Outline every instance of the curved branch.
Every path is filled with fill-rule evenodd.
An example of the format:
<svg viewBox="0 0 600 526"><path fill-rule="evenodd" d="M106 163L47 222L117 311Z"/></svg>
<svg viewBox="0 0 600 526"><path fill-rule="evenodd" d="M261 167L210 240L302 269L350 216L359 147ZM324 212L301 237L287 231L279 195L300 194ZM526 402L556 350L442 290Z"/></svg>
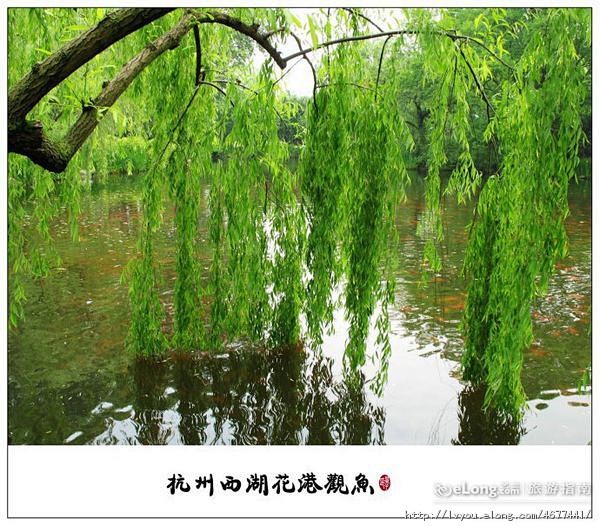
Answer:
<svg viewBox="0 0 600 526"><path fill-rule="evenodd" d="M84 32L40 63L34 66L31 71L8 91L8 151L25 155L38 164L51 171L61 172L96 127L105 112L127 88L138 74L163 53L178 46L184 35L194 26L201 23L214 23L227 26L251 38L263 48L283 70L293 58L307 59L306 55L315 50L341 43L387 37L386 43L392 36L420 34L418 30L398 30L340 38L319 44L314 48L305 48L284 58L268 40L273 33L261 33L257 24L249 25L223 12L187 9L178 23L132 58L110 82L106 83L97 98L84 107L79 117L62 140L54 140L46 135L42 123L26 121L25 117L46 94L84 64L122 38L173 10L172 8L162 9L127 8L113 11L92 28ZM506 66L512 68L482 42L474 38L440 30L437 34L456 40L477 44ZM468 60L460 51L490 111L494 109ZM203 73L200 68L200 78L196 70L196 82L203 82ZM197 40L197 66L201 64ZM316 71L311 63L314 81L316 87ZM379 79L385 42L378 70ZM299 60L275 82L279 82ZM218 86L210 83L212 87L221 90Z"/></svg>
<svg viewBox="0 0 600 526"><path fill-rule="evenodd" d="M201 85L206 85L211 87L215 89L221 93L222 95L226 97L227 95L227 93L220 87L212 82L208 81L202 81L198 84ZM234 104L232 103L234 102L230 101L232 105Z"/></svg>
<svg viewBox="0 0 600 526"><path fill-rule="evenodd" d="M234 85L248 91L252 92L254 95L258 95L258 91L255 90L243 84L238 80L234 81L226 79L212 79L212 83L217 83L230 85Z"/></svg>
<svg viewBox="0 0 600 526"><path fill-rule="evenodd" d="M382 67L383 59L386 46L388 42L392 37L393 36L388 36L384 42L382 46L382 47L379 59L378 69L376 81L375 92L375 100L377 100L378 90L380 80L380 76Z"/></svg>
<svg viewBox="0 0 600 526"><path fill-rule="evenodd" d="M461 35L456 35L456 38L464 40L467 42L472 42L478 45L488 52L490 55L503 65L513 71L515 68L504 60L497 54L494 52L480 40L469 36Z"/></svg>
<svg viewBox="0 0 600 526"><path fill-rule="evenodd" d="M258 24L249 25L238 19L232 17L225 13L213 11L211 11L203 16L199 16L197 20L200 23L214 23L227 26L249 37L259 44L273 59L282 70L287 66L287 60L283 58L277 49L270 43L269 38L273 33L264 34L260 33Z"/></svg>
<svg viewBox="0 0 600 526"><path fill-rule="evenodd" d="M317 81L318 83L316 70L311 60L305 55L302 58L307 61L309 65L312 72L313 80L313 104L317 114L318 114L318 107L316 99ZM300 38L292 32L289 32L295 40L297 44L299 49L302 50L302 44Z"/></svg>
<svg viewBox="0 0 600 526"><path fill-rule="evenodd" d="M348 37L344 37L324 42L319 44L315 47L311 48L306 48L290 55L283 57L283 61L288 61L294 58L305 55L319 49L326 48L341 43L368 40L376 38L404 35L418 35L423 31L406 29L408 30L394 30L377 33ZM447 37L453 40L458 40L476 44L483 48L493 57L506 67L512 70L515 68L505 61L481 41L475 38L469 36L463 35L448 31L438 31L432 33L434 34Z"/></svg>
<svg viewBox="0 0 600 526"><path fill-rule="evenodd" d="M121 39L153 21L169 13L174 8L153 8L149 9L127 8L111 12L94 27L82 33L41 62L33 66L30 72L8 91L8 121L13 122L23 119L43 97L70 75L94 57Z"/></svg>

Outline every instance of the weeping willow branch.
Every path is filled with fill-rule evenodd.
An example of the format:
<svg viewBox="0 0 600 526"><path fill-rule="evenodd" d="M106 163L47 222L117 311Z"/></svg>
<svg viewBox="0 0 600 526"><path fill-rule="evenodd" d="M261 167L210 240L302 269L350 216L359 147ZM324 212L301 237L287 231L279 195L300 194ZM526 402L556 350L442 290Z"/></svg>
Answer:
<svg viewBox="0 0 600 526"><path fill-rule="evenodd" d="M172 129L169 134L169 138L158 157L154 164L153 169L159 164L162 158L170 145L174 141L175 134L182 122L185 116L192 105L195 99L200 87L201 83L198 83L195 87L191 96L186 106L180 115L176 123Z"/></svg>
<svg viewBox="0 0 600 526"><path fill-rule="evenodd" d="M463 35L456 35L456 37L465 41L468 43L471 42L481 47L486 51L494 58L503 65L512 71L516 70L513 66L501 58L498 54L494 52L480 40L469 36Z"/></svg>
<svg viewBox="0 0 600 526"><path fill-rule="evenodd" d="M335 45L342 43L361 41L384 37L406 35L419 35L423 31L407 29L405 30L394 30L371 34L346 37L335 39L321 43L314 47L310 48L306 48L282 58L286 62L290 60L307 54L319 49L323 49ZM483 48L493 57L509 69L514 70L514 68L495 53L481 41L470 36L458 34L448 31L435 31L431 33L433 34L446 37L451 39L460 41L471 42Z"/></svg>
<svg viewBox="0 0 600 526"><path fill-rule="evenodd" d="M458 55L455 55L454 60L454 65L453 70L452 81L448 97L448 106L454 94L454 92L456 81L456 77L458 69ZM445 130L446 128L450 112L446 111L443 129Z"/></svg>

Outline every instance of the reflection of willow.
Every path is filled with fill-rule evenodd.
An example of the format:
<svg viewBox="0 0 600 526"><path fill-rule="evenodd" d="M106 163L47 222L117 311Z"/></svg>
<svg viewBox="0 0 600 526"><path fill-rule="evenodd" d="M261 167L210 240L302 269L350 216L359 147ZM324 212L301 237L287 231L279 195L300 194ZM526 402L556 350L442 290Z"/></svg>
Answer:
<svg viewBox="0 0 600 526"><path fill-rule="evenodd" d="M459 395L459 430L457 438L452 440L452 444L457 445L515 445L519 443L521 437L524 433L524 429L518 419L497 410L490 409L484 410L485 389L468 386Z"/></svg>
<svg viewBox="0 0 600 526"><path fill-rule="evenodd" d="M385 412L382 407L375 407L365 399L364 378L361 372L346 374L344 380L338 383L333 383L331 367L333 362L332 358L319 358L313 365L309 388L305 394L303 408L306 412L304 420L309 422L307 444L383 444L384 436Z"/></svg>
<svg viewBox="0 0 600 526"><path fill-rule="evenodd" d="M138 441L143 444L157 444L160 432L161 418L162 412L168 409L169 401L164 397L164 393L168 371L167 363L141 359L133 362L132 366L135 389L134 390L135 395L133 405L136 412L135 419L138 425Z"/></svg>
<svg viewBox="0 0 600 526"><path fill-rule="evenodd" d="M292 346L271 351L245 349L230 352L228 357L210 355L196 359L179 357L157 366L142 362L136 364L135 385L136 393L135 406L139 428L139 441L145 444L168 443L203 444L208 443L255 444L358 444L383 443L384 411L367 401L361 378L334 381L331 370L333 362L332 358L314 357L309 361L303 347ZM165 394L165 388L170 385L176 390L172 395Z"/></svg>

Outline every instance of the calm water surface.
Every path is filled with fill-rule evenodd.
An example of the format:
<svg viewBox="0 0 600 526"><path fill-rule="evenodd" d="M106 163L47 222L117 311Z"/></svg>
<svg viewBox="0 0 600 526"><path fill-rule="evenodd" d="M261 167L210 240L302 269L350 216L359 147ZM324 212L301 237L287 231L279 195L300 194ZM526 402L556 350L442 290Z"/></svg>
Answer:
<svg viewBox="0 0 600 526"><path fill-rule="evenodd" d="M342 310L336 313L333 333L326 336L321 353L304 346L268 351L235 344L217 353L204 352L194 357L171 356L159 363L137 362L123 350L129 315L126 285L120 283L121 272L135 249L141 204L138 183L123 178L95 189L83 198L79 242L71 242L65 216L52 225L62 264L48 279L28 283L29 301L24 322L9 335L9 441L13 444L525 444L589 444L591 437L591 393L577 387L591 356L590 315L591 281L591 186L588 179L570 189L571 214L567 221L571 255L559 263L548 294L534 305L535 342L525 354L522 378L528 401L526 417L518 427L481 413L482 394L471 390L460 381L459 364L462 348L458 326L464 305L465 284L459 275L471 210L448 199L444 203L444 271L424 286L420 286L421 241L414 231L424 209L421 184L416 181L397 214L398 242L391 248L397 256L396 300L391 313L392 345L388 380L382 397L374 396L369 383L377 371L374 366L364 367L364 382L357 386L344 381L341 364L348 329ZM174 243L172 211L168 212L158 248L165 275L161 293L165 304L172 304ZM202 197L206 211L207 187Z"/></svg>

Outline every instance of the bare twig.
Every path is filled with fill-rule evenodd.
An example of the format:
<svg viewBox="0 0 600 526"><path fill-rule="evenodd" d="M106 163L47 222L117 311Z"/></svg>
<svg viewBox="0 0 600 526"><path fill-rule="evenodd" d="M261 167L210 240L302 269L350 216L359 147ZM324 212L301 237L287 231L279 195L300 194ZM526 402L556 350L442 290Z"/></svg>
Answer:
<svg viewBox="0 0 600 526"><path fill-rule="evenodd" d="M211 87L215 89L220 92L220 93L226 97L227 95L225 91L220 87L212 82L208 81L202 81L198 84L201 85L206 85ZM231 101L230 102L233 106L233 101Z"/></svg>
<svg viewBox="0 0 600 526"><path fill-rule="evenodd" d="M199 30L198 25L194 25L193 30L195 43L196 53L196 61L195 82L195 86L198 86L201 81L204 80L202 73L202 51Z"/></svg>
<svg viewBox="0 0 600 526"><path fill-rule="evenodd" d="M370 91L375 91L374 88L373 88L356 83L350 82L336 82L332 83L326 83L317 85L316 87L320 89L322 88L339 85L347 85Z"/></svg>
<svg viewBox="0 0 600 526"><path fill-rule="evenodd" d="M278 83L289 74L291 70L293 70L295 66L299 64L303 59L303 57L301 57L291 66L285 70L283 74L273 82L273 85L276 85Z"/></svg>
<svg viewBox="0 0 600 526"><path fill-rule="evenodd" d="M483 87L472 66L466 57L463 50L459 46L459 51L471 74L484 100L486 104L488 109L495 113L495 109L489 100L485 91ZM489 115L488 118L489 121Z"/></svg>
<svg viewBox="0 0 600 526"><path fill-rule="evenodd" d="M303 57L308 63L311 69L313 77L313 104L318 115L318 111L319 111L316 99L317 82L317 74L314 66L311 60L305 55ZM301 41L298 36L291 32L290 31L291 36L295 39L299 49L302 50L302 45Z"/></svg>
<svg viewBox="0 0 600 526"><path fill-rule="evenodd" d="M257 95L258 93L259 92L255 90L246 86L237 80L233 81L234 80L222 79L213 79L212 82L216 83L225 84L229 84L237 86L243 89L251 92Z"/></svg>
<svg viewBox="0 0 600 526"><path fill-rule="evenodd" d="M405 29L407 30L394 30L371 34L339 38L321 43L313 48L306 48L282 58L283 61L288 61L292 59L312 52L318 49L326 48L338 44L348 42L360 41L390 36L403 35L417 35L422 33L418 30ZM482 42L475 38L469 36L457 34L449 31L438 31L432 33L434 34L447 37L453 40L460 40L473 43L483 48L493 57L509 69L514 70L514 67L505 61Z"/></svg>
<svg viewBox="0 0 600 526"><path fill-rule="evenodd" d="M378 31L382 32L384 31L381 27L368 17L356 9L354 8L341 8L344 10L363 19L375 27Z"/></svg>

